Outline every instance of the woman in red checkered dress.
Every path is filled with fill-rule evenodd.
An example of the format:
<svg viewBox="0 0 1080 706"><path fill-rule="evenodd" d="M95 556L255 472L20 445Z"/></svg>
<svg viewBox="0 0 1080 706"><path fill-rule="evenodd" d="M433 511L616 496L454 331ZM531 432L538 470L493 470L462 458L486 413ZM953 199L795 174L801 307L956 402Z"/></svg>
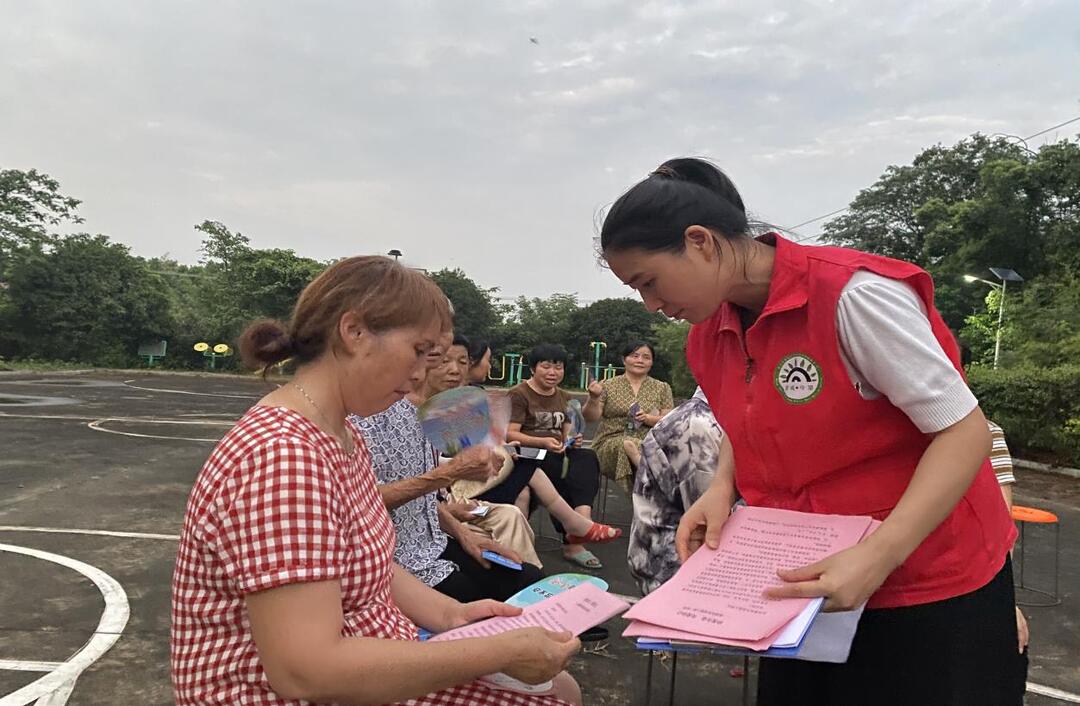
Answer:
<svg viewBox="0 0 1080 706"><path fill-rule="evenodd" d="M518 614L518 610L492 600L462 604L427 587L392 562L395 532L374 481L367 449L346 420L347 414L372 415L401 398L424 368L424 355L451 322L446 299L428 278L382 257L359 257L337 262L306 288L296 306L289 328L269 321L254 323L241 339L240 352L251 367L265 367L291 358L299 365L294 379L260 400L219 443L198 476L187 507L173 584L172 675L178 705L213 704L389 703L467 705L549 706L581 702L577 684L562 669L581 645L573 636L534 629L512 631L495 637L434 643L418 643L416 625L438 632L490 616ZM544 696L497 690L476 679L500 671L529 683L553 681L553 692Z"/></svg>

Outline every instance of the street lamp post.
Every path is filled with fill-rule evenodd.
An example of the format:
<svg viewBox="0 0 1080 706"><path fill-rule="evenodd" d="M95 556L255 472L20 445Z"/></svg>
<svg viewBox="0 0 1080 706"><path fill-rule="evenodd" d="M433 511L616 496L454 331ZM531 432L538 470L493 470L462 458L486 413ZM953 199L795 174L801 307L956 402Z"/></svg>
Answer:
<svg viewBox="0 0 1080 706"><path fill-rule="evenodd" d="M999 364L1004 316L1006 290L1008 281L1023 282L1024 278L1012 269L992 267L988 269L1000 280L1000 284L984 279L970 275L965 275L964 280L970 283L978 281L1000 291L998 318L995 340L995 348L993 366L996 370Z"/></svg>

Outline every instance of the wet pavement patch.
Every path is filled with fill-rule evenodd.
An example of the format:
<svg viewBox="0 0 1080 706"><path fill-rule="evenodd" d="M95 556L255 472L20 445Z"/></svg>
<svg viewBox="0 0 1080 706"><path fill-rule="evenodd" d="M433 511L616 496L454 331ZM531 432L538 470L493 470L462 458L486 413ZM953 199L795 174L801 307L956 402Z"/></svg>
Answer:
<svg viewBox="0 0 1080 706"><path fill-rule="evenodd" d="M47 406L80 404L82 401L72 398L30 395L20 395L5 393L0 395L0 407L9 406L18 406L22 407L35 406Z"/></svg>
<svg viewBox="0 0 1080 706"><path fill-rule="evenodd" d="M122 387L124 383L116 381L93 379L31 379L29 380L4 380L0 381L6 384L63 387Z"/></svg>

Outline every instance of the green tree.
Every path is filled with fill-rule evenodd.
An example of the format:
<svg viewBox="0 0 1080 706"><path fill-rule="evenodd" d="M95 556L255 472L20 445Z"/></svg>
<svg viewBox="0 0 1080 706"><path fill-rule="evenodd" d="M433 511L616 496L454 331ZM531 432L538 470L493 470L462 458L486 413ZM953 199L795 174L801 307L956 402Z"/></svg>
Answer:
<svg viewBox="0 0 1080 706"><path fill-rule="evenodd" d="M593 341L603 341L608 345L602 362L622 366L621 352L624 346L632 340L642 340L656 344L653 334L654 327L667 321L663 315L649 312L639 300L627 298L610 298L597 301L572 313L564 343L575 356L576 361L592 362L589 345ZM656 377L667 380L670 375L673 361L665 352L658 350L652 374Z"/></svg>
<svg viewBox="0 0 1080 706"><path fill-rule="evenodd" d="M4 337L0 355L79 361L101 365L124 366L134 362L138 345L145 340L165 337L171 328L168 298L160 276L149 273L144 263L130 254L126 246L110 242L102 235L77 234L52 239L47 248L19 248L14 254L7 283L7 302L1 314L3 327L10 334Z"/></svg>
<svg viewBox="0 0 1080 706"><path fill-rule="evenodd" d="M54 235L50 229L66 222L75 224L83 222L76 212L81 201L62 195L59 183L47 175L32 169L28 171L11 170L0 170L0 316L11 306L6 289L6 283L11 274L12 260L19 251L42 252Z"/></svg>
<svg viewBox="0 0 1080 706"><path fill-rule="evenodd" d="M671 361L671 371L669 379L675 398L687 398L692 395L697 385L689 369L685 354L686 342L690 329L690 324L684 321L676 321L672 320L654 325L654 337L658 351Z"/></svg>
<svg viewBox="0 0 1080 706"><path fill-rule="evenodd" d="M307 285L325 269L325 264L310 258L300 257L292 249L254 249L240 259L233 272L234 299L238 309L247 320L263 317L287 320L300 294Z"/></svg>
<svg viewBox="0 0 1080 706"><path fill-rule="evenodd" d="M212 312L207 309L215 304L202 291L211 281L204 265L187 265L165 257L147 259L146 266L148 271L159 276L164 285L173 327L168 333L168 354L163 364L169 367L202 369L206 360L192 351L193 344L214 337L207 329L206 322L212 318ZM211 341L211 343L228 342L226 338ZM226 367L237 362L232 358L226 363Z"/></svg>
<svg viewBox="0 0 1080 706"><path fill-rule="evenodd" d="M490 340L495 333L500 323L500 316L495 301L498 288L482 288L462 270L457 269L443 269L430 275L451 301L455 310L454 324L457 331L468 336Z"/></svg>
<svg viewBox="0 0 1080 706"><path fill-rule="evenodd" d="M292 250L251 248L247 237L233 232L219 222L207 221L195 228L207 235L203 245L203 265L186 266L164 258L154 259L146 264L150 270L159 273L165 282L174 325L169 337L171 350L165 363L173 366L203 368L205 360L191 350L197 341L232 343L250 321L265 317L287 320L302 289L324 269L324 263L297 256ZM235 368L239 364L235 357L218 363L218 368Z"/></svg>
<svg viewBox="0 0 1080 706"><path fill-rule="evenodd" d="M525 354L535 345L546 342L566 345L573 314L580 308L575 294L556 293L547 298L533 298L519 297L508 313L507 318L500 330L498 338L501 345L499 352L519 352ZM573 351L567 351L571 353L572 365L576 365Z"/></svg>
<svg viewBox="0 0 1080 706"><path fill-rule="evenodd" d="M199 285L199 307L203 313L199 318L204 331L195 338L212 338L223 341L233 341L251 320L266 317L287 320L303 288L325 268L325 264L312 259L297 256L294 251L285 249L253 249L247 237L216 221L205 221L194 228L206 235L202 246L205 280Z"/></svg>
<svg viewBox="0 0 1080 706"><path fill-rule="evenodd" d="M946 204L954 204L973 199L979 192L981 170L986 163L1002 159L1022 162L1027 159L1023 148L1002 138L993 138L977 134L951 147L933 146L918 154L910 165L888 167L875 184L859 192L846 213L825 223L823 237L825 241L916 263L927 268L942 254L927 246L927 224L919 214L920 209L933 200Z"/></svg>
<svg viewBox="0 0 1080 706"><path fill-rule="evenodd" d="M240 333L245 322L249 319L248 312L242 310L239 300L241 283L235 275L244 258L250 258L253 252L250 246L250 239L238 232L234 233L224 224L218 221L207 220L193 227L205 236L200 249L202 254L201 263L204 267L205 279L198 288L198 319L202 332L193 332L197 341L209 338L228 342Z"/></svg>
<svg viewBox="0 0 1080 706"><path fill-rule="evenodd" d="M951 147L933 146L918 154L910 165L888 167L875 184L859 192L846 213L826 223L823 229L823 241L913 262L929 270L937 282L937 304L947 322L959 329L966 317L980 306L981 293L963 285L960 276L994 255L985 226L995 224L993 206L985 197L996 187L1000 193L1002 173L1016 178L1016 165L1021 167L1031 159L1022 147L1002 138L993 138L977 134ZM1010 222L1000 226L1017 234L1017 224L1026 220L1013 212ZM981 266L1001 264L996 261Z"/></svg>
<svg viewBox="0 0 1080 706"><path fill-rule="evenodd" d="M993 361L998 325L998 312L1001 299L1000 290L992 289L985 296L985 309L972 314L966 317L964 325L959 334L960 341L969 348L972 363L984 365L992 365ZM1010 318L1002 328L1003 343L1007 346L1013 337L1009 333Z"/></svg>
<svg viewBox="0 0 1080 706"><path fill-rule="evenodd" d="M1039 368L1048 368L1080 362L1080 274L1067 273L1059 277L1043 276L1025 284L1022 291L1009 290L1006 301L1005 317L1002 333L1001 367L1033 366ZM990 366L993 360L998 318L999 289L987 294L985 310L969 316L960 337L971 349L974 362Z"/></svg>
<svg viewBox="0 0 1080 706"><path fill-rule="evenodd" d="M203 255L203 263L216 265L228 273L239 259L251 253L250 239L238 232L234 233L224 224L218 221L206 220L193 228L205 235L200 251Z"/></svg>
<svg viewBox="0 0 1080 706"><path fill-rule="evenodd" d="M77 215L76 211L81 202L77 199L65 196L60 191L60 184L47 175L32 169L28 171L12 170L0 170L0 255L16 247L39 244L48 239L49 229L65 222L81 223L83 219Z"/></svg>
<svg viewBox="0 0 1080 706"><path fill-rule="evenodd" d="M951 327L968 326L965 337L980 347L976 355L986 358L986 331L979 332L985 293L980 287L964 284L963 274L985 275L989 266L1014 268L1025 277L1029 288L1045 277L1060 281L1080 271L1080 145L1070 140L1042 146L1036 153L1005 139L975 135L950 148L936 146L921 152L909 166L890 166L874 185L859 193L846 214L824 225L825 241L902 259L924 266L935 278L937 306ZM1026 336L1019 325L1004 335Z"/></svg>

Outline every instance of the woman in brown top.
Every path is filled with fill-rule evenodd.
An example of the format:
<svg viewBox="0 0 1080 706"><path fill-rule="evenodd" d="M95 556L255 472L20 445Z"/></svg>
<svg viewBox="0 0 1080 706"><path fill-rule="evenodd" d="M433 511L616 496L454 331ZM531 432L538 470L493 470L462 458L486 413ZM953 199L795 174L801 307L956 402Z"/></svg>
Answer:
<svg viewBox="0 0 1080 706"><path fill-rule="evenodd" d="M565 374L566 351L560 346L541 343L530 352L528 361L533 373L531 378L510 389L511 415L506 440L526 448L542 449L547 453L542 461L521 457L517 459L513 470L507 480L479 497L489 502L515 502L539 468L546 475L557 492L576 513L569 524L552 515L552 522L558 532L564 535L563 557L584 568L597 569L602 567L599 559L582 544L611 541L621 536L621 531L591 520L591 507L599 486L599 469L596 456L590 449L581 448L581 434L572 434L566 412L570 399L569 395L558 387ZM581 525L582 518L586 521L588 530L584 534L570 525Z"/></svg>

